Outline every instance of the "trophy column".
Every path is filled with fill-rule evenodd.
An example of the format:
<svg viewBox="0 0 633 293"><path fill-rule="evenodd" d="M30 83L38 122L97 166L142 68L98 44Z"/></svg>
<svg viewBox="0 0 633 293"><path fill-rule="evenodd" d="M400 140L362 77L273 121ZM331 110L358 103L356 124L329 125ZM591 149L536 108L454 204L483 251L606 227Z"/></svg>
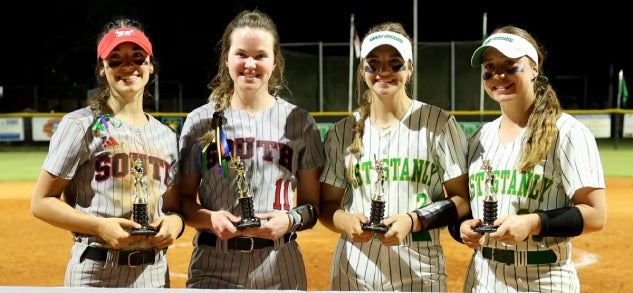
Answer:
<svg viewBox="0 0 633 293"><path fill-rule="evenodd" d="M143 227L139 229L130 229L129 233L133 235L154 235L158 232L156 229L149 227L149 215L147 199L148 192L148 188L143 178L144 172L141 160L136 160L130 170L134 176L133 191L134 189L133 216L133 220L138 223Z"/></svg>
<svg viewBox="0 0 633 293"><path fill-rule="evenodd" d="M482 226L478 226L474 229L475 231L483 234L489 232L494 232L497 230L497 226L494 226L494 222L497 217L497 200L495 196L496 189L494 187L494 176L491 165L489 160L484 160L483 163L482 169L485 173L485 196L483 205L484 213L483 224Z"/></svg>
<svg viewBox="0 0 633 293"><path fill-rule="evenodd" d="M251 193L249 184L244 174L245 170L244 164L241 160L239 156L231 156L231 168L235 169L237 173L237 185L239 196L239 203L242 211L241 220L237 225L237 229L243 229L253 227L257 227L261 226L261 221L254 216L253 198Z"/></svg>
<svg viewBox="0 0 633 293"><path fill-rule="evenodd" d="M378 174L376 183L375 184L375 190L374 195L372 199L371 208L370 220L369 224L363 224L362 230L371 231L382 233L386 233L389 227L381 224L380 223L384 216L385 205L386 203L384 199L384 183L385 179L384 170L384 162L377 159L375 154L374 156L375 160L375 164L374 168Z"/></svg>

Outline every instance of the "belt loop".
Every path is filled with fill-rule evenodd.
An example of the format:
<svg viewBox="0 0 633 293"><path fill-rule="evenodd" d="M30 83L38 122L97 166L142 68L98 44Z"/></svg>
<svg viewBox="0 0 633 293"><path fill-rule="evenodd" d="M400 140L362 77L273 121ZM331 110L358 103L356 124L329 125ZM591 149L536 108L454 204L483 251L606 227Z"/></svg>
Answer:
<svg viewBox="0 0 633 293"><path fill-rule="evenodd" d="M528 256L527 251L515 251L514 254L514 262L516 266L524 266L528 264Z"/></svg>
<svg viewBox="0 0 633 293"><path fill-rule="evenodd" d="M274 241L273 250L278 250L285 245L286 241L285 240L286 235L283 235Z"/></svg>
<svg viewBox="0 0 633 293"><path fill-rule="evenodd" d="M214 241L216 242L216 247L221 251L225 253L228 253L229 251L229 246L228 241L224 240L223 240L219 237L215 237ZM208 232L211 233L213 232ZM213 235L215 235L214 233Z"/></svg>
<svg viewBox="0 0 633 293"><path fill-rule="evenodd" d="M119 250L114 250L108 249L106 255L106 260L104 263L104 268L109 266L111 268L115 267L118 264Z"/></svg>
<svg viewBox="0 0 633 293"><path fill-rule="evenodd" d="M402 242L398 245L401 247L406 247L410 246L411 237L411 233L408 234L404 237Z"/></svg>

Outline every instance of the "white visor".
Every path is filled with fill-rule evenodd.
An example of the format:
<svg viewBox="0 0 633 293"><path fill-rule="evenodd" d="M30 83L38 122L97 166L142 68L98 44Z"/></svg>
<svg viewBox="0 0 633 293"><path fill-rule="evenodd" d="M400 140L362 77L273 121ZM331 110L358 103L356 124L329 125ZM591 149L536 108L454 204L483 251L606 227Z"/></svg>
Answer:
<svg viewBox="0 0 633 293"><path fill-rule="evenodd" d="M373 50L379 46L384 45L388 45L394 47L399 53L405 62L411 60L412 62L412 46L410 41L404 36L398 33L390 31L380 31L371 34L364 38L361 48L361 58L366 58L369 53Z"/></svg>
<svg viewBox="0 0 633 293"><path fill-rule="evenodd" d="M500 33L489 36L480 47L476 49L471 58L471 66L476 68L482 64L483 54L490 47L494 47L507 57L512 58L518 58L523 56L527 56L533 60L538 65L538 55L536 50L532 44L523 38L514 34Z"/></svg>

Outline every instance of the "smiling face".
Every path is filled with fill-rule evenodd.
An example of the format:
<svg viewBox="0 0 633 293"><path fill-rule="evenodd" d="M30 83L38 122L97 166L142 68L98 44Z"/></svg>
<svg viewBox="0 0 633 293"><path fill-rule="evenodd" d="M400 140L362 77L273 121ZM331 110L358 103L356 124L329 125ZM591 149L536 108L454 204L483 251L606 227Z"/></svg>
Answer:
<svg viewBox="0 0 633 293"><path fill-rule="evenodd" d="M504 55L495 48L489 47L483 55L482 68L482 77L485 90L492 99L500 103L512 100L521 99L533 99L534 95L533 83L538 73L538 68L533 63L529 57L525 56L517 58L509 58Z"/></svg>
<svg viewBox="0 0 633 293"><path fill-rule="evenodd" d="M245 27L234 30L231 36L231 44L226 62L231 78L234 82L236 90L249 92L256 91L263 91L268 92L268 82L275 67L274 48L274 38L272 34L265 30Z"/></svg>
<svg viewBox="0 0 633 293"><path fill-rule="evenodd" d="M112 91L117 92L121 95L134 94L142 93L149 80L150 76L155 69L150 61L150 56L139 46L134 43L127 42L118 45L106 58L102 60L103 67L100 71L100 76L105 76Z"/></svg>
<svg viewBox="0 0 633 293"><path fill-rule="evenodd" d="M368 87L379 96L394 95L405 88L407 78L412 74L410 63L404 61L398 52L394 47L387 45L383 45L378 47L368 54L364 61L363 72L365 81Z"/></svg>

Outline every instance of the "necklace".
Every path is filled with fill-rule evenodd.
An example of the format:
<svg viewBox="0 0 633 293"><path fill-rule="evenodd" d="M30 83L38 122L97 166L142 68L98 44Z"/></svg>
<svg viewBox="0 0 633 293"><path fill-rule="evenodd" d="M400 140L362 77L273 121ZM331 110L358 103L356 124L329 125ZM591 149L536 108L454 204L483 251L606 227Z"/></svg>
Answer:
<svg viewBox="0 0 633 293"><path fill-rule="evenodd" d="M372 115L371 122L373 126L381 131L385 131L390 129L396 126L403 118L412 102L411 100L407 100L400 103L400 109L397 109L393 115L380 115L387 119L381 119L384 121L379 123L379 120L376 114L375 108L372 105L372 112L371 110Z"/></svg>
<svg viewBox="0 0 633 293"><path fill-rule="evenodd" d="M383 131L387 130L391 128L395 125L393 121L391 121L387 124L383 123L379 123L377 118L375 118L371 120L373 126L378 129L382 131Z"/></svg>

